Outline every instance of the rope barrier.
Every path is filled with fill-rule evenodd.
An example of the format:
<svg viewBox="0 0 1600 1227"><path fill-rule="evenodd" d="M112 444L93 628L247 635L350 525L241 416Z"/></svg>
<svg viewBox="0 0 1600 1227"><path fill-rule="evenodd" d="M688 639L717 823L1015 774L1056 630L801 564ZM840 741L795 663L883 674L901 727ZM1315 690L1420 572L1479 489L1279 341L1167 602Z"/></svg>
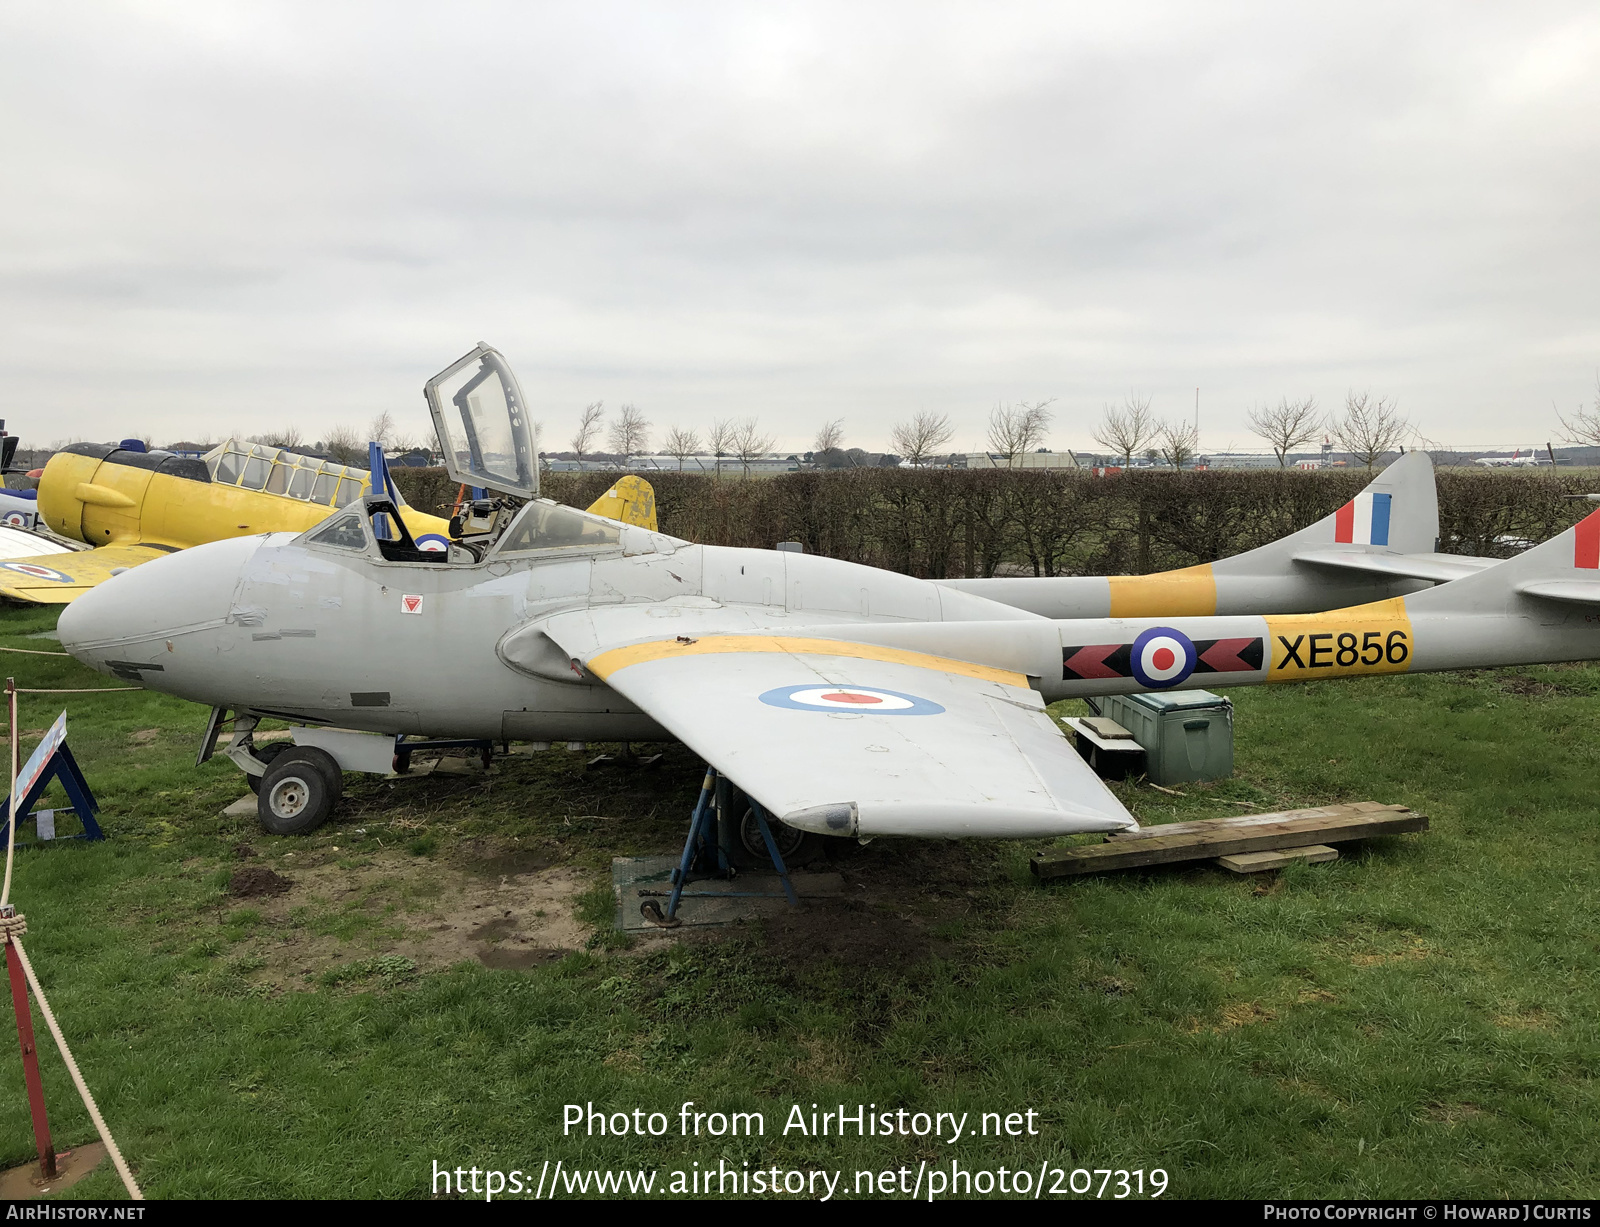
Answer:
<svg viewBox="0 0 1600 1227"><path fill-rule="evenodd" d="M126 687L64 689L44 688L16 688L16 693L23 694L70 694L111 693L125 691L142 691L147 689L141 686L130 686Z"/></svg>
<svg viewBox="0 0 1600 1227"><path fill-rule="evenodd" d="M23 649L10 647L0 647L0 652L7 652L11 653L63 657L69 657L70 653L62 652Z"/></svg>
<svg viewBox="0 0 1600 1227"><path fill-rule="evenodd" d="M144 1199L73 1057L20 940L20 934L27 931L25 918L8 905L13 872L18 803L17 782L19 771L20 741L17 735L17 693L39 693L39 691L19 691L13 679L7 679L7 703L9 719L10 779L9 817L4 882L0 889L0 909L11 912L11 916L0 916L0 922L5 923L4 940L16 954L66 1066L101 1139L105 1144L130 1198L140 1201Z"/></svg>
<svg viewBox="0 0 1600 1227"><path fill-rule="evenodd" d="M107 1149L131 1199L142 1202L144 1197L101 1114L95 1101L72 1055L20 940L12 936L10 944L17 954L44 1018L90 1117Z"/></svg>

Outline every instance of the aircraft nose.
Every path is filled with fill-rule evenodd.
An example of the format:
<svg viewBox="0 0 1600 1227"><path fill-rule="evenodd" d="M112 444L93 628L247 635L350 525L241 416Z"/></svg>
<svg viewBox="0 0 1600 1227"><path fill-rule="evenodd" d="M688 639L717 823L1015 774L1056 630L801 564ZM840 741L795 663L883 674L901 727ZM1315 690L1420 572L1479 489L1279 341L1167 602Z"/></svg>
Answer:
<svg viewBox="0 0 1600 1227"><path fill-rule="evenodd" d="M109 673L107 662L129 660L129 649L226 624L242 567L263 543L259 536L210 543L179 551L117 575L71 602L59 617L58 630L63 648L81 662Z"/></svg>

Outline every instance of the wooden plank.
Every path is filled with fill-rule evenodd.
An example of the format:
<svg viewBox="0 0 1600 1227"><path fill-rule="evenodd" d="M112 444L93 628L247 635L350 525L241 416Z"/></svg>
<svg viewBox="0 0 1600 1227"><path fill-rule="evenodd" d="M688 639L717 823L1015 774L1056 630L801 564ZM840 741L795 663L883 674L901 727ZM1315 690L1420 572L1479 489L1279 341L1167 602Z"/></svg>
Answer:
<svg viewBox="0 0 1600 1227"><path fill-rule="evenodd" d="M1130 737L1124 738L1108 738L1096 732L1086 719L1074 717L1063 717L1062 722L1072 729L1075 734L1099 748L1108 752L1133 755L1145 753L1144 747Z"/></svg>
<svg viewBox="0 0 1600 1227"><path fill-rule="evenodd" d="M1346 812L1284 819L1240 826L1232 819L1207 820L1203 823L1171 824L1189 829L1167 834L1159 826L1144 838L1111 840L1098 845L1043 852L1031 859L1032 874L1044 878L1127 869L1238 854L1358 840L1375 836L1426 831L1429 819L1406 809L1371 805L1365 809L1338 807Z"/></svg>
<svg viewBox="0 0 1600 1227"><path fill-rule="evenodd" d="M1294 862L1323 863L1339 859L1338 849L1324 845L1310 845L1305 847L1223 856L1215 860L1219 866L1240 874L1247 874L1272 871Z"/></svg>
<svg viewBox="0 0 1600 1227"><path fill-rule="evenodd" d="M1382 805L1371 801L1322 807L1248 815L1230 816L1142 827L1134 831L1119 831L1108 834L1107 840L1127 840L1228 829L1251 827L1280 822L1297 821L1304 819L1338 819L1350 815L1383 812L1409 813L1409 807L1398 805Z"/></svg>

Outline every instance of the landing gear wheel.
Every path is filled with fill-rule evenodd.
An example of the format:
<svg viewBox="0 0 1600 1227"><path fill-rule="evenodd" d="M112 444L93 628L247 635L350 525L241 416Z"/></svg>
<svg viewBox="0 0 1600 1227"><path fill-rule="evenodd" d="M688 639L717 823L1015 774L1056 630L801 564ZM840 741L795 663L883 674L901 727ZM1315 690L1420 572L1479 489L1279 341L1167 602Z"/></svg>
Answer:
<svg viewBox="0 0 1600 1227"><path fill-rule="evenodd" d="M323 823L330 816L342 786L342 777L330 755L314 747L297 747L276 757L262 778L258 796L258 816L261 826L270 833L280 835L307 833Z"/></svg>
<svg viewBox="0 0 1600 1227"><path fill-rule="evenodd" d="M768 826L786 868L792 870L807 864L823 851L822 837L785 824L768 815ZM746 806L735 833L733 859L738 868L758 871L772 866L772 861L753 809Z"/></svg>
<svg viewBox="0 0 1600 1227"><path fill-rule="evenodd" d="M294 748L291 743L282 742L265 745L255 750L255 757L270 767L273 761L280 755ZM252 792L259 794L261 782L264 777L260 776L246 775L247 782Z"/></svg>
<svg viewBox="0 0 1600 1227"><path fill-rule="evenodd" d="M336 803L343 795L344 778L343 771L330 753L318 747L308 746L299 746L288 753L290 757L310 763L322 771L331 790L333 799Z"/></svg>

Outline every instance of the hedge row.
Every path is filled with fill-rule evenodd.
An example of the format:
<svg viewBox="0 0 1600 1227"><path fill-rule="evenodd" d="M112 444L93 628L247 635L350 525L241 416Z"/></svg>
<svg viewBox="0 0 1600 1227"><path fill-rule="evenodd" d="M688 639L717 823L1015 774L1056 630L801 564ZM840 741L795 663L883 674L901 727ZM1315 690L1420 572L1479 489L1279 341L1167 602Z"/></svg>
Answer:
<svg viewBox="0 0 1600 1227"><path fill-rule="evenodd" d="M1222 558L1267 543L1331 513L1368 483L1366 471L1137 471L1100 478L1073 472L865 469L805 472L755 479L679 474L653 475L662 531L707 544L770 547L781 541L800 541L806 550L925 577L1144 573ZM1443 552L1503 557L1569 527L1594 506L1572 496L1600 489L1600 470L1506 471L1441 469L1437 471ZM456 489L441 469L396 469L396 479L409 502L428 511L449 506ZM544 475L544 495L583 508L604 492L614 477L603 473L553 473Z"/></svg>

